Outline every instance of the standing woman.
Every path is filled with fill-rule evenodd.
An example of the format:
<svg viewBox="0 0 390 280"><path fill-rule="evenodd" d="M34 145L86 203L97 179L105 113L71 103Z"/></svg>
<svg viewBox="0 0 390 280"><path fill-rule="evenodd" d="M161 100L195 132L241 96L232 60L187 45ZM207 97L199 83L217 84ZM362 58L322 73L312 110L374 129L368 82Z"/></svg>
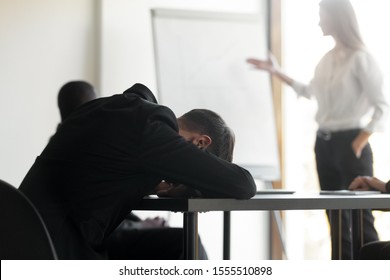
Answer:
<svg viewBox="0 0 390 280"><path fill-rule="evenodd" d="M373 160L371 148L368 142L370 135L374 132L383 130L385 120L389 108L383 93L383 79L382 74L377 64L366 48L361 37L356 17L352 6L349 0L321 0L320 5L320 25L324 36L332 36L336 45L322 58L316 68L314 76L309 85L301 84L280 71L276 61L272 58L266 61L251 58L246 61L259 69L267 71L292 87L299 96L317 99L318 109L316 116L318 128L315 146L316 162L320 186L322 190L337 190L346 189L357 175L373 176ZM342 259L351 259L350 216L347 211L342 211L342 229L344 233L342 243ZM378 236L373 224L374 219L370 210L365 210L363 215L364 231L364 243L378 240ZM327 211L328 218L331 220L332 258L337 260L339 249L336 242L337 234L335 225L339 224L339 215L330 217ZM363 121L367 115L371 118L367 122Z"/></svg>

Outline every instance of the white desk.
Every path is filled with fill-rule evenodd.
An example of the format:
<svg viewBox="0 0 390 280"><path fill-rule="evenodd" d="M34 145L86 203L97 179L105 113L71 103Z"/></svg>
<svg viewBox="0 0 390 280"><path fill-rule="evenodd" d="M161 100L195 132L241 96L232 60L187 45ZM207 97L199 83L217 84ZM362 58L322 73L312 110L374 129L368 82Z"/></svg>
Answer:
<svg viewBox="0 0 390 280"><path fill-rule="evenodd" d="M185 236L185 248L187 259L195 259L197 255L197 221L199 212L218 211L249 211L292 210L313 210L317 209L338 210L385 209L390 209L390 194L356 195L334 195L302 194L297 193L293 194L265 194L257 195L248 200L224 199L196 198L187 199L167 198L145 198L139 206L134 210L149 210L183 212L183 224ZM354 225L354 238L362 239L362 228L360 211L355 211L358 223Z"/></svg>

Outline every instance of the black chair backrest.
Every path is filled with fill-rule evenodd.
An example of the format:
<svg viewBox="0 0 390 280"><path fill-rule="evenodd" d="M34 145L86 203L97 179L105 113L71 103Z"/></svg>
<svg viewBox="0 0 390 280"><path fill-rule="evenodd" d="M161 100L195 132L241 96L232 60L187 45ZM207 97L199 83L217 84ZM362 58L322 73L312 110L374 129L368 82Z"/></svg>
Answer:
<svg viewBox="0 0 390 280"><path fill-rule="evenodd" d="M28 260L39 259L44 260L53 259L57 259L54 247L44 223L37 210L25 195L17 189L4 181L0 180L0 259L5 260Z"/></svg>

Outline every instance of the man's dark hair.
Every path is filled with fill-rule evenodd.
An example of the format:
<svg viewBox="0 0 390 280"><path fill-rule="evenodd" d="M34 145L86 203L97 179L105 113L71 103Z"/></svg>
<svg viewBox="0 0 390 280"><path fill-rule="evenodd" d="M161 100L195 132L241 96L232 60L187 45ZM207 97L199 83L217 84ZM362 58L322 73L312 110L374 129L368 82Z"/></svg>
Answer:
<svg viewBox="0 0 390 280"><path fill-rule="evenodd" d="M58 97L58 106L60 111L62 122L79 106L83 104L96 98L96 93L92 85L87 82L83 81L71 81L62 86L59 92Z"/></svg>
<svg viewBox="0 0 390 280"><path fill-rule="evenodd" d="M216 113L210 110L204 109L194 109L183 115L178 120L182 127L186 130L210 136L212 141L211 145L206 148L211 153L227 161L232 162L234 149L235 139L234 135L232 131L226 124L222 118Z"/></svg>

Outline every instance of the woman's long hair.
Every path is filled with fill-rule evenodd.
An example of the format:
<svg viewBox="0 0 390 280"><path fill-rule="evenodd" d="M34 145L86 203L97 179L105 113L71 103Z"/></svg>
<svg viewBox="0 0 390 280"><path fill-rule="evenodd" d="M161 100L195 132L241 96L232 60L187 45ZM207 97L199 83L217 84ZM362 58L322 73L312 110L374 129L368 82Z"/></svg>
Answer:
<svg viewBox="0 0 390 280"><path fill-rule="evenodd" d="M322 0L319 4L322 9L328 13L332 20L335 26L335 31L337 38L342 44L348 48L356 50L364 48L365 46L364 42L361 35L358 23L355 12L349 0Z"/></svg>

